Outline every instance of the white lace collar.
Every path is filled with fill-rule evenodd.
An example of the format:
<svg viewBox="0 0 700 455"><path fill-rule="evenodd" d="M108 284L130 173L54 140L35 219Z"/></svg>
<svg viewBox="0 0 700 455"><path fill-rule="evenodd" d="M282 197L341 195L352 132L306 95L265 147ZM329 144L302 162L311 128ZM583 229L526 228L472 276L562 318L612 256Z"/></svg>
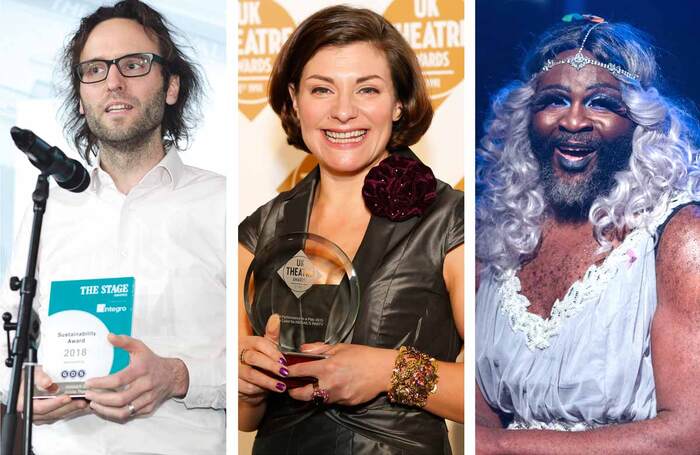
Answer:
<svg viewBox="0 0 700 455"><path fill-rule="evenodd" d="M543 350L550 346L550 338L559 334L562 326L567 320L579 314L588 302L598 299L611 279L616 275L621 264L634 262L637 258L633 246L643 237L647 238L655 233L656 228L670 215L675 207L691 199L684 193L670 200L665 211L657 216L649 227L636 229L628 234L623 241L611 251L600 266L594 264L589 267L581 279L574 282L570 287L562 300L557 299L552 307L549 318L544 318L527 310L531 303L524 295L520 294L521 283L517 275L517 270L512 270L507 273L505 279L500 283L498 304L502 313L506 315L513 331L523 333L526 337L526 343L531 352L536 349Z"/></svg>

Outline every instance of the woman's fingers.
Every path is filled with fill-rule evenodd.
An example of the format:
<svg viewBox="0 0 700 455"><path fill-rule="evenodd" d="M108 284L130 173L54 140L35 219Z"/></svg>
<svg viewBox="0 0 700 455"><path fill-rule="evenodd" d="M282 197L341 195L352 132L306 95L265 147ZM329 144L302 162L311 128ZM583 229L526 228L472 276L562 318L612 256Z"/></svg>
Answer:
<svg viewBox="0 0 700 455"><path fill-rule="evenodd" d="M264 337L270 340L275 344L279 342L280 325L281 323L280 318L278 314L271 315L266 324L265 333Z"/></svg>
<svg viewBox="0 0 700 455"><path fill-rule="evenodd" d="M238 383L238 390L239 394L247 395L251 396L263 394L267 392L266 390L256 385L241 378L239 378Z"/></svg>
<svg viewBox="0 0 700 455"><path fill-rule="evenodd" d="M278 315L273 315L269 318L266 328L266 333L264 337L254 336L245 337L240 340L239 364L239 393L251 397L270 391L280 393L286 391L286 386L281 379L289 375L286 359L277 346L277 340L279 336L279 329L280 321Z"/></svg>
<svg viewBox="0 0 700 455"><path fill-rule="evenodd" d="M289 390L289 395L294 399L302 401L311 401L313 398L312 394L314 389L312 383L301 387L294 388Z"/></svg>
<svg viewBox="0 0 700 455"><path fill-rule="evenodd" d="M276 376L283 377L287 377L289 374L284 358L280 356L276 361L269 356L259 351L252 349L247 349L242 354L241 359L244 364L245 365L258 368L266 371Z"/></svg>
<svg viewBox="0 0 700 455"><path fill-rule="evenodd" d="M309 354L329 354L329 350L333 349L334 345L328 344L321 342L316 342L312 343L306 343L301 345L300 348L301 352Z"/></svg>
<svg viewBox="0 0 700 455"><path fill-rule="evenodd" d="M279 379L271 376L249 366L242 366L239 370L239 379L265 390L280 393L286 391L286 385ZM251 388L245 387L255 393L259 393L259 392Z"/></svg>
<svg viewBox="0 0 700 455"><path fill-rule="evenodd" d="M243 351L253 350L258 351L266 355L273 360L286 366L286 360L283 354L279 351L277 343L266 337L250 336L242 339L239 343L241 350L239 353L239 360L247 362L247 352L243 354Z"/></svg>

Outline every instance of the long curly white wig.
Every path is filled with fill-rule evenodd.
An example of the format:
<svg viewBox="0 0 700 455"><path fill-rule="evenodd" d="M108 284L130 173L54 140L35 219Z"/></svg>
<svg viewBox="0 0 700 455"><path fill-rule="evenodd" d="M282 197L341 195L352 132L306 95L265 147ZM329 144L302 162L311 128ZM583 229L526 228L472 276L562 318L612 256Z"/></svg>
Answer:
<svg viewBox="0 0 700 455"><path fill-rule="evenodd" d="M638 228L651 229L651 220L667 210L671 199L684 191L696 198L700 195L700 174L698 149L694 146L697 124L682 106L658 93L659 77L653 49L645 35L629 25L604 23L594 28L585 43L585 48L601 62L611 62L640 76L638 81L620 78L622 97L630 119L637 125L633 134L631 155L627 169L616 173L614 186L610 192L595 199L589 211L594 236L604 252L612 249L612 239ZM491 115L486 124L486 134L477 150L477 185L480 192L476 208L476 253L484 272L491 270L499 279L532 256L540 241L542 224L549 212L540 177L539 163L532 151L529 136L531 105L535 91L537 74L545 61L564 51L578 48L591 25L587 22L557 25L543 34L523 64L521 77L504 88L493 98Z"/></svg>

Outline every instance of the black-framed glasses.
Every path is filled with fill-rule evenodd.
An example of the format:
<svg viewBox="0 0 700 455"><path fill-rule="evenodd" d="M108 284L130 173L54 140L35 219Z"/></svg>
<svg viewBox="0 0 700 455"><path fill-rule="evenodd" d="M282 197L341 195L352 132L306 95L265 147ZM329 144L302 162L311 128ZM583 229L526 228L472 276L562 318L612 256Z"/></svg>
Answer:
<svg viewBox="0 0 700 455"><path fill-rule="evenodd" d="M109 70L112 64L116 66L120 74L125 77L139 77L147 75L151 70L153 62L165 65L165 60L160 56L153 53L133 53L111 60L95 59L79 63L75 67L76 72L81 82L88 84L95 83L103 81L107 78Z"/></svg>

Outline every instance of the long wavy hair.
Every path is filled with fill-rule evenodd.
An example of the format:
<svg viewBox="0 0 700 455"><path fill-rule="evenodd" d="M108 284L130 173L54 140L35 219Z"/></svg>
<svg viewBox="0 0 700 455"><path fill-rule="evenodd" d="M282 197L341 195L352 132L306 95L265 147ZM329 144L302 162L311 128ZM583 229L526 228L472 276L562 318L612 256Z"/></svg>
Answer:
<svg viewBox="0 0 700 455"><path fill-rule="evenodd" d="M84 116L79 112L80 100L80 82L75 68L80 60L80 55L93 29L102 22L110 19L119 18L134 20L141 25L158 41L160 52L166 63L162 70L164 89L167 88L170 75L178 75L180 81L178 98L174 105L166 105L161 127L162 138L165 149L172 147L182 151L189 145L192 130L201 116L200 103L203 96L204 80L198 65L191 61L175 41L176 34L173 28L162 15L146 4L138 0L123 0L112 6L103 6L81 20L80 24L63 51L61 58L65 84L63 88L64 101L62 107L65 135L70 138L73 144L84 159L90 164L92 155L97 155L98 139L90 130Z"/></svg>
<svg viewBox="0 0 700 455"><path fill-rule="evenodd" d="M608 194L601 195L594 200L588 216L601 252L611 251L613 238L621 238L632 229L645 228L654 231L653 220L666 211L672 198L686 191L696 198L700 195L700 173L696 143L698 126L683 104L661 95L657 88L661 83L654 52L649 39L640 31L626 24L602 23L592 30L584 46L600 62L616 64L640 77L635 81L620 75L622 99L627 108L628 116L636 125L633 133L631 154L628 167L615 174L613 187ZM546 61L565 51L579 48L591 24L586 21L572 24L560 24L545 32L527 56L521 69L521 79L513 81L497 93L492 100L491 113L485 125L485 134L477 150L477 186L479 194L476 207L476 253L484 272L491 270L498 279L519 267L522 262L532 257L540 241L543 222L548 215L549 209L540 178L540 169L529 139L531 108L538 73Z"/></svg>

